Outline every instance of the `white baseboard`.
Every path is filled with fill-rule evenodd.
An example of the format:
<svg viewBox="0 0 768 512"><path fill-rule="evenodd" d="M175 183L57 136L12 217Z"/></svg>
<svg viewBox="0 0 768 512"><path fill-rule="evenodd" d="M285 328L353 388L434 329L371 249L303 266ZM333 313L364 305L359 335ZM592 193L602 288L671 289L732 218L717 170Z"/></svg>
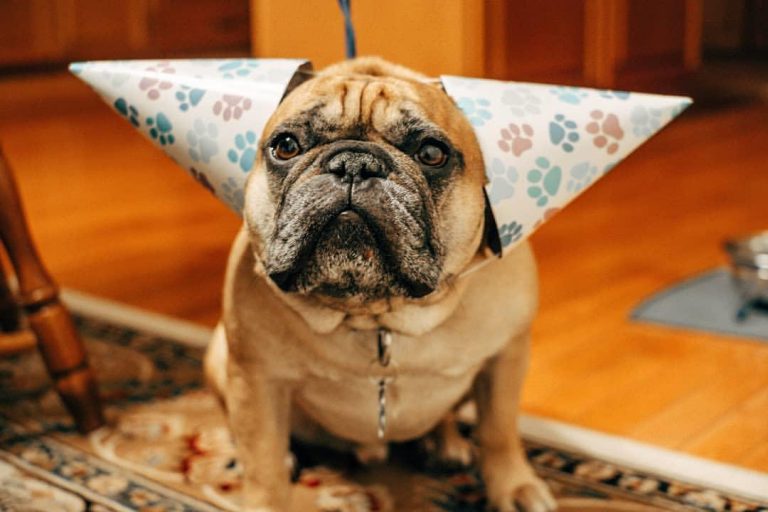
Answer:
<svg viewBox="0 0 768 512"><path fill-rule="evenodd" d="M199 347L206 347L213 331L197 324L159 314L74 290L65 289L60 293L63 301L74 313L91 314L108 321L127 326L141 329L158 336L171 338L180 342Z"/></svg>
<svg viewBox="0 0 768 512"><path fill-rule="evenodd" d="M546 445L584 454L594 458L654 475L658 475L735 495L758 500L768 500L768 474L759 472L698 457L617 436L538 417L522 415L519 421L519 429L524 438Z"/></svg>

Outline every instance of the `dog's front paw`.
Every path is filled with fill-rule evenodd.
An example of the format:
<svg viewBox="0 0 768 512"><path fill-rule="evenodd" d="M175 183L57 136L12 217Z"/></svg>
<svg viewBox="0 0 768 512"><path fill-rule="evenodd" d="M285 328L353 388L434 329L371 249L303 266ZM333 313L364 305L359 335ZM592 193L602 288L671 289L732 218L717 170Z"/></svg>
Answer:
<svg viewBox="0 0 768 512"><path fill-rule="evenodd" d="M483 463L482 470L489 502L493 508L499 512L513 512L520 510L527 512L549 512L557 509L557 503L546 484L536 476L528 464L522 460L516 460L512 457L504 457L496 455L486 458Z"/></svg>

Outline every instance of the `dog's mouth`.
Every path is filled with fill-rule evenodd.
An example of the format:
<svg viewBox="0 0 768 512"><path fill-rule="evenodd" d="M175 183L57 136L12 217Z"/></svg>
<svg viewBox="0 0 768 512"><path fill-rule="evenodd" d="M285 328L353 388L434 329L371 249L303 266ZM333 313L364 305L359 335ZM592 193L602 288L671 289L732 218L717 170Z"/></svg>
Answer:
<svg viewBox="0 0 768 512"><path fill-rule="evenodd" d="M360 215L359 213L349 206L340 212L336 218L335 221L342 225L351 224L361 224L367 228L365 221Z"/></svg>
<svg viewBox="0 0 768 512"><path fill-rule="evenodd" d="M417 298L431 293L437 286L441 268L441 253L424 205L417 195L386 179L371 180L347 187L340 187L336 176L325 173L308 179L285 196L277 215L275 229L267 250L265 265L270 278L284 291L343 298L352 297L373 300L395 295Z"/></svg>

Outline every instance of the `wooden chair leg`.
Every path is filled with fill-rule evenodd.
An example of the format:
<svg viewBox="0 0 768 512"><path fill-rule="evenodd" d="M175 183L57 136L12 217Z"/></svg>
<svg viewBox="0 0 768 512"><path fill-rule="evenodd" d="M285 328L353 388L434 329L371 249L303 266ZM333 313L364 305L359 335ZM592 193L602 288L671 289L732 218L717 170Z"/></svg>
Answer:
<svg viewBox="0 0 768 512"><path fill-rule="evenodd" d="M24 307L31 327L37 337L40 351L58 392L66 407L73 417L79 430L85 433L104 425L95 379L87 361L87 357L83 343L79 336L69 313L56 296L46 301L42 307L35 305Z"/></svg>
<svg viewBox="0 0 768 512"><path fill-rule="evenodd" d="M72 415L79 430L84 433L95 429L104 424L101 407L94 376L88 364L83 343L77 333L70 315L59 300L57 286L48 274L37 253L24 218L21 202L13 177L0 150L0 240L5 248L19 282L19 301L37 337L39 348L55 386L65 405Z"/></svg>
<svg viewBox="0 0 768 512"><path fill-rule="evenodd" d="M9 280L4 270L2 262L2 258L0 258L0 331L5 332L13 332L19 329L20 325L20 320L19 309L8 284Z"/></svg>

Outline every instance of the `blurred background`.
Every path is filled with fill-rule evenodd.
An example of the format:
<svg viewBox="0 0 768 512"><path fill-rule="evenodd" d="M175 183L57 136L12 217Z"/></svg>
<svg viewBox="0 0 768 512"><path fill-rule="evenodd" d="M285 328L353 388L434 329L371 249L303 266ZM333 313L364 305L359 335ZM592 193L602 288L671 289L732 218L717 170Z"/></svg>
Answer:
<svg viewBox="0 0 768 512"><path fill-rule="evenodd" d="M702 64L730 59L766 59L768 11L765 0L557 0L424 1L392 0L385 3L356 1L352 12L358 29L359 54L377 54L432 75L442 73L613 87L670 88L684 74L699 70ZM322 0L101 0L3 0L0 4L0 64L3 74L61 67L73 60L221 55L308 57L320 67L342 58L341 17L335 2Z"/></svg>
<svg viewBox="0 0 768 512"><path fill-rule="evenodd" d="M430 75L447 74L692 95L696 105L531 237L541 272L541 312L534 327L534 355L523 401L525 411L768 472L768 345L731 336L634 323L628 317L643 299L685 279L727 263L720 244L726 237L768 228L768 0L352 0L359 54L377 54ZM227 252L241 221L65 70L71 60L196 57L304 57L319 67L344 58L343 20L335 0L0 0L0 142L17 178L37 247L61 285L212 327L220 315L220 291Z"/></svg>

